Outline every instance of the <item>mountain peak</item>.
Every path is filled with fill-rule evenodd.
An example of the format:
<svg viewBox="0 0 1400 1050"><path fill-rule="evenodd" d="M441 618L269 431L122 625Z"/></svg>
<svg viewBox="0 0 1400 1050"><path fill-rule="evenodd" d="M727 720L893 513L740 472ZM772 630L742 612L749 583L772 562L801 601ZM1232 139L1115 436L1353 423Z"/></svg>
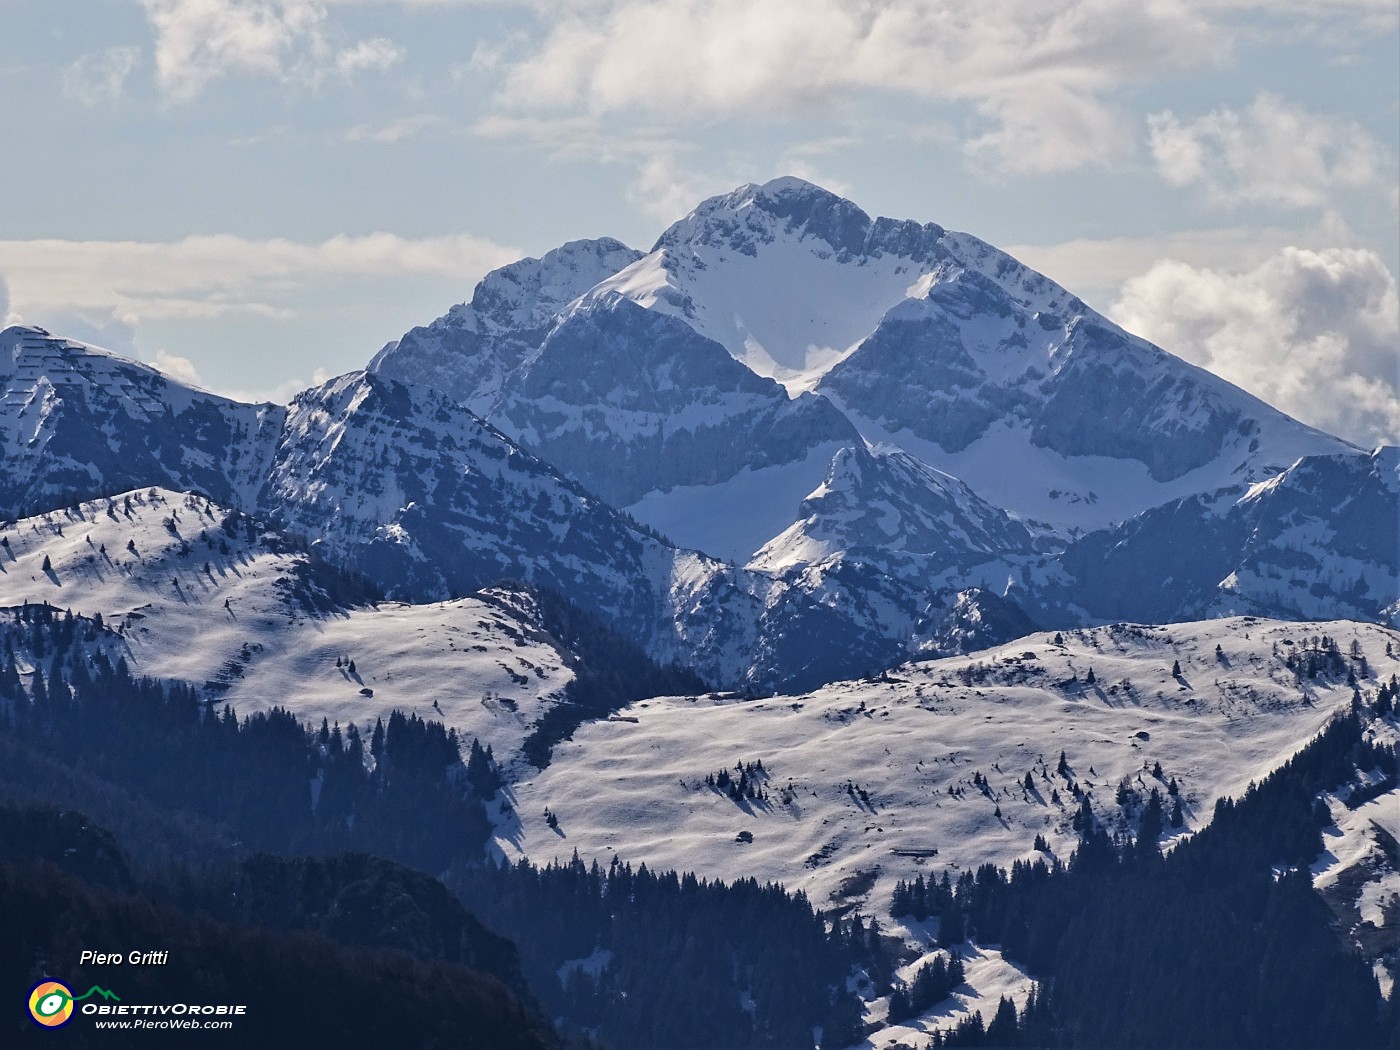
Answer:
<svg viewBox="0 0 1400 1050"><path fill-rule="evenodd" d="M926 253L944 232L936 225L871 217L856 204L828 190L797 177L783 176L762 184L745 184L730 192L709 198L663 233L652 250L694 248L704 245L723 245L753 257L759 245L773 242L781 232L825 241L841 261L884 251L905 255Z"/></svg>

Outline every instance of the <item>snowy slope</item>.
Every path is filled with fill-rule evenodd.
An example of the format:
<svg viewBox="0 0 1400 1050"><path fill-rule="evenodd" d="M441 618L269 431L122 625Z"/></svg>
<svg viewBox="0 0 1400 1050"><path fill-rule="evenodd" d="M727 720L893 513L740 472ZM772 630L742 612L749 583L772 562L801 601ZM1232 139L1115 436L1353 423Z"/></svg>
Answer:
<svg viewBox="0 0 1400 1050"><path fill-rule="evenodd" d="M606 504L437 392L365 373L351 373L300 395L293 402L260 500L275 525L311 541L316 554L375 580L392 597L421 602L459 596L506 578L554 591L640 645L658 662L682 664L719 687L800 687L882 667L882 638L856 628L844 611L816 604L801 592L649 536Z"/></svg>
<svg viewBox="0 0 1400 1050"><path fill-rule="evenodd" d="M930 274L926 293L891 310L857 350L822 377L817 389L837 402L869 438L889 440L967 482L985 498L1025 518L1068 531L1100 527L1176 498L1226 488L1242 490L1279 472L1304 454L1360 454L1357 449L1294 421L1237 388L1123 331L1063 291L1052 296L1048 282L986 245L977 264L1003 274L1000 281L963 259L943 264ZM967 252L974 239L962 236L958 248ZM1026 276L1018 285L1005 279L1018 271Z"/></svg>
<svg viewBox="0 0 1400 1050"><path fill-rule="evenodd" d="M22 521L0 533L0 607L42 602L101 618L125 639L125 657L138 674L180 679L202 686L205 696L232 704L241 714L280 705L315 723L322 718L364 724L397 709L444 722L493 745L502 761L515 752L527 730L574 676L566 657L538 627L527 596L499 589L447 602L413 606L327 592L328 578L275 534L249 529L250 521L202 498L149 489Z"/></svg>
<svg viewBox="0 0 1400 1050"><path fill-rule="evenodd" d="M1375 625L1346 622L1300 624L1236 618L1158 627L1119 626L1026 638L976 655L906 665L874 679L833 684L813 693L748 700L722 695L652 699L630 706L613 720L585 727L558 749L548 771L514 785L520 813L527 815L519 847L534 860L622 856L627 860L728 878L751 875L805 890L819 907L855 903L885 912L895 880L952 867L1028 858L1038 832L1062 858L1073 846L1071 781L1092 794L1096 813L1113 828L1125 819L1114 798L1123 777L1142 794L1174 777L1182 788L1187 829L1200 828L1221 795L1238 794L1297 750L1331 715L1351 702L1344 679L1300 679L1283 665L1287 653L1326 633L1346 652L1355 638L1374 675L1388 677L1400 664L1384 651L1400 634ZM764 802L739 804L705 785L706 774L761 759L767 773ZM559 816L561 836L537 816L547 807ZM1070 776L1055 771L1061 749L1066 752ZM975 772L987 778L986 793L972 784ZM1163 780L1150 772L1160 761Z"/></svg>
<svg viewBox="0 0 1400 1050"><path fill-rule="evenodd" d="M937 226L870 218L855 205L795 178L780 178L760 186L750 184L706 201L663 233L649 255L597 285L588 298L618 292L649 308L684 318L700 333L721 344L756 373L778 379L795 392L811 388L819 376L862 341L889 308L916 291L922 274L939 255L943 230Z"/></svg>
<svg viewBox="0 0 1400 1050"><path fill-rule="evenodd" d="M653 490L624 508L634 518L676 542L739 565L749 562L763 546L788 529L797 517L804 500L823 483L836 452L851 447L847 442L832 441L816 444L800 459L780 464L744 468L726 480L711 484L677 485L665 490Z"/></svg>

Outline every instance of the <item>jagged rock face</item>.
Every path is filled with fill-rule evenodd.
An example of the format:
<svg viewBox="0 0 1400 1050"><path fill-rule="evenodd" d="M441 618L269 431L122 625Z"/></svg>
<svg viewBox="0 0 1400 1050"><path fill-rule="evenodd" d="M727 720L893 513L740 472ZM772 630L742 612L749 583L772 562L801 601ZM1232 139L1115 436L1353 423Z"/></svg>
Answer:
<svg viewBox="0 0 1400 1050"><path fill-rule="evenodd" d="M912 303L891 310L855 353L825 375L819 388L840 398L843 403L892 430L906 429L950 451L962 451L998 420L1028 408L1026 387L1045 375L1030 361L1013 376L992 381L965 342L961 321L973 317L972 309L982 309L982 330L992 329L998 338L988 349L1010 359L1014 371L1017 357L1028 345L1026 312L1011 310L991 281L976 274L964 274L931 290L925 306Z"/></svg>
<svg viewBox="0 0 1400 1050"><path fill-rule="evenodd" d="M315 537L314 553L369 576L393 597L416 601L466 594L499 579L517 579L555 592L611 624L661 661L683 664L717 686L800 689L826 680L825 674L863 673L873 667L866 639L853 634L845 612L816 607L806 596L776 587L771 580L668 545L642 532L613 509L442 395L363 373L353 373L298 396L293 402L260 503L275 524L299 536Z"/></svg>
<svg viewBox="0 0 1400 1050"><path fill-rule="evenodd" d="M659 238L652 250L669 249L690 253L700 247L718 247L756 257L762 245L771 242L783 232L820 240L843 263L886 254L926 263L939 257L939 243L945 231L937 225L885 218L874 219L853 203L796 177L781 177L762 185L750 184L704 201L689 216L673 224Z"/></svg>
<svg viewBox="0 0 1400 1050"><path fill-rule="evenodd" d="M1037 624L1015 603L983 588L970 588L957 593L946 606L931 606L919 631L918 651L925 656L949 656L974 652L998 646L1030 634L1039 629Z"/></svg>
<svg viewBox="0 0 1400 1050"><path fill-rule="evenodd" d="M756 555L750 567L777 570L817 562L837 552L879 566L882 571L896 571L895 564L917 564L916 574L925 580L949 568L1000 556L1030 553L1036 544L1027 527L978 497L965 484L930 467L896 448L844 448L835 455L825 481L801 506L799 520Z"/></svg>
<svg viewBox="0 0 1400 1050"><path fill-rule="evenodd" d="M142 486L156 485L203 492L224 502L246 502L257 489L286 410L273 405L245 405L181 385L156 370L34 328L11 327L0 333L0 453L5 468L0 472L0 516L16 517Z"/></svg>
<svg viewBox="0 0 1400 1050"><path fill-rule="evenodd" d="M1334 615L1379 620L1400 594L1400 449L1391 445L1367 457L1347 455L1307 457L1239 499L1196 497L1151 510L1116 528L1088 535L1070 546L1058 560L1059 575L1037 594L1049 609L1083 609L1096 618L1159 622L1242 612L1303 619Z"/></svg>
<svg viewBox="0 0 1400 1050"><path fill-rule="evenodd" d="M1071 347L1064 364L1042 388L1046 395L1031 423L1031 442L1066 456L1098 456L1141 461L1154 481L1170 481L1221 456L1230 438L1238 446L1257 436L1260 424L1244 417L1242 407L1229 403L1188 367L1152 348L1134 345L1134 341L1108 326L1085 321L1070 336Z"/></svg>
<svg viewBox="0 0 1400 1050"><path fill-rule="evenodd" d="M429 325L414 329L382 349L369 364L369 370L395 379L430 386L464 403L479 414L488 414L506 379L542 341L560 310L590 288L641 257L642 253L610 238L569 242L538 259L527 258L491 272L477 285L470 303L460 304Z"/></svg>
<svg viewBox="0 0 1400 1050"><path fill-rule="evenodd" d="M530 449L618 506L626 506L651 491L681 485L707 485L725 481L741 471L797 461L823 442L860 440L853 427L826 399L806 395L792 400L778 383L758 376L679 320L647 310L616 294L567 314L551 332L540 349L513 379L492 420Z"/></svg>
<svg viewBox="0 0 1400 1050"><path fill-rule="evenodd" d="M393 596L414 600L462 595L501 578L516 578L563 593L616 619L636 620L650 604L647 541L616 514L445 397L366 373L353 373L301 394L293 402L259 504L280 526L300 535L317 537L324 556L364 570Z"/></svg>
<svg viewBox="0 0 1400 1050"><path fill-rule="evenodd" d="M929 617L947 583L981 564L1032 554L1040 546L1027 527L985 502L957 479L944 475L896 448L867 449L863 445L840 450L833 459L824 483L802 504L799 520L759 551L748 567L775 574L784 585L822 608L839 608L869 639L870 650L890 663L902 653L919 651L931 630Z"/></svg>

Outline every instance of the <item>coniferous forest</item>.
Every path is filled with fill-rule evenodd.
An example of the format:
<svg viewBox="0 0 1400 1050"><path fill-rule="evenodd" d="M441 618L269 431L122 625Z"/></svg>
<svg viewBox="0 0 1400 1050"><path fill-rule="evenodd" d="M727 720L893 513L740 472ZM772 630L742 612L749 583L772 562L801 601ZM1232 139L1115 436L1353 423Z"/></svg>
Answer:
<svg viewBox="0 0 1400 1050"><path fill-rule="evenodd" d="M1210 825L1164 857L1157 845L1161 819L1149 816L1136 839L1114 839L1090 817L1081 825L1081 843L1067 864L1019 863L1009 872L989 864L953 879L899 885L892 906L894 913L939 915L945 943L956 944L966 934L980 942L1000 945L1005 956L1022 964L1041 982L1021 1015L1005 1000L988 1025L978 1016L940 1040L944 1046L1101 1047L1400 1047L1400 1010L1382 998L1370 968L1344 945L1306 870L1323 848L1316 794L1345 784L1357 770L1378 771L1393 779L1400 770L1396 749L1366 741L1357 708L1351 715L1334 720L1309 746L1237 801L1220 800ZM1377 704L1387 705L1389 686Z"/></svg>

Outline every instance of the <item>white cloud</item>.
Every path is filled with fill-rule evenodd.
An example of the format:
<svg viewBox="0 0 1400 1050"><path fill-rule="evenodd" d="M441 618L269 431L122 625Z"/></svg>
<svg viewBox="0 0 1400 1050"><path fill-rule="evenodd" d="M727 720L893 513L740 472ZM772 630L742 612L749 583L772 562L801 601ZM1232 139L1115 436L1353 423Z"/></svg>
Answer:
<svg viewBox="0 0 1400 1050"><path fill-rule="evenodd" d="M1020 93L1006 93L979 103L978 112L994 121L992 129L966 142L962 148L983 175L993 179L1002 174L1027 174L1073 170L1081 167L1104 165L1129 149L1133 135L1127 118L1091 95L1044 84Z"/></svg>
<svg viewBox="0 0 1400 1050"><path fill-rule="evenodd" d="M1287 247L1326 248L1359 246L1359 239L1336 215L1328 215L1316 226L1306 229L1272 226L1241 226L1181 230L1157 235L1077 239L1048 245L1014 244L1005 248L1006 252L1088 300L1097 295L1105 304L1118 296L1126 280L1143 275L1158 263L1169 259L1197 268L1239 272L1257 267Z"/></svg>
<svg viewBox="0 0 1400 1050"><path fill-rule="evenodd" d="M297 394L311 387L323 384L332 378L326 368L314 368L310 380L299 377L288 377L270 386L251 387L225 384L211 384L203 378L192 360L160 349L146 362L178 382L203 389L245 403L261 403L286 404Z"/></svg>
<svg viewBox="0 0 1400 1050"><path fill-rule="evenodd" d="M735 184L735 179L710 177L681 163L682 149L663 147L649 153L643 153L637 159L637 171L627 190L628 199L650 217L662 223L670 223L689 212L700 201Z"/></svg>
<svg viewBox="0 0 1400 1050"><path fill-rule="evenodd" d="M345 77L351 78L363 71L385 71L402 60L404 54L403 49L393 42L384 38L374 38L361 41L339 53L335 61L337 70Z"/></svg>
<svg viewBox="0 0 1400 1050"><path fill-rule="evenodd" d="M379 124L359 124L346 129L342 136L345 142L358 143L392 144L412 138L432 127L444 124L443 118L430 114L418 114L400 118Z"/></svg>
<svg viewBox="0 0 1400 1050"><path fill-rule="evenodd" d="M338 282L417 275L453 278L469 284L487 270L519 257L519 252L476 237L461 235L413 240L382 232L358 237L341 235L315 244L278 239L257 241L228 235L195 236L172 242L63 241L59 240L0 241L0 271L9 275L14 307L37 324L56 311L84 311L136 325L141 319L207 319L236 314L286 318L299 291L311 286L333 286Z"/></svg>
<svg viewBox="0 0 1400 1050"><path fill-rule="evenodd" d="M547 117L492 114L479 120L471 130L480 137L496 140L518 139L548 150L555 159L580 160L622 166L632 171L626 189L626 200L649 217L668 224L685 214L703 199L748 181L752 172L731 161L707 155L698 165L695 160L703 154L698 145L674 137L667 128L637 124L622 130L605 129L601 118L590 115Z"/></svg>
<svg viewBox="0 0 1400 1050"><path fill-rule="evenodd" d="M317 367L312 372L309 380L298 377L290 377L271 386L253 387L231 386L218 386L210 388L214 392L238 401L249 403L260 403L287 404L297 394L312 387L322 385L331 378L331 373L325 368Z"/></svg>
<svg viewBox="0 0 1400 1050"><path fill-rule="evenodd" d="M1193 120L1182 120L1169 110L1148 117L1149 143L1160 176L1175 186L1198 186L1217 204L1262 203L1309 209L1327 204L1335 190L1390 187L1392 163L1381 143L1355 121L1308 112L1274 95L1261 92L1243 113L1223 107Z"/></svg>
<svg viewBox="0 0 1400 1050"><path fill-rule="evenodd" d="M168 353L163 350L158 350L150 363L168 376L188 385L203 387L204 383L192 361L188 358Z"/></svg>
<svg viewBox="0 0 1400 1050"><path fill-rule="evenodd" d="M651 112L675 122L801 113L871 89L933 102L971 102L984 121L969 147L981 166L1023 170L1064 170L1096 163L1132 146L1131 128L1104 97L1116 85L1217 60L1228 47L1227 39L1185 5L1168 0L1145 4L1128 0L1058 0L1032 5L1003 0L615 0L598 11L560 17L534 51L507 65L501 101L514 109L590 113Z"/></svg>
<svg viewBox="0 0 1400 1050"><path fill-rule="evenodd" d="M1144 274L1127 282L1110 313L1116 321L1168 350L1229 380L1295 417L1363 445L1400 442L1400 394L1397 390L1395 347L1400 343L1400 309L1396 280L1376 253L1362 249L1315 250L1287 247L1249 271L1231 273L1162 260Z"/></svg>
<svg viewBox="0 0 1400 1050"><path fill-rule="evenodd" d="M227 75L252 75L317 85L332 70L348 78L365 71L382 71L397 62L403 53L392 41L381 38L359 41L337 51L326 31L326 7L318 0L140 0L155 34L155 61L158 85L172 98L189 101L210 83Z"/></svg>
<svg viewBox="0 0 1400 1050"><path fill-rule="evenodd" d="M140 54L136 48L120 46L82 56L64 69L61 74L62 89L65 95L89 107L119 99L123 93L127 79L138 63Z"/></svg>

